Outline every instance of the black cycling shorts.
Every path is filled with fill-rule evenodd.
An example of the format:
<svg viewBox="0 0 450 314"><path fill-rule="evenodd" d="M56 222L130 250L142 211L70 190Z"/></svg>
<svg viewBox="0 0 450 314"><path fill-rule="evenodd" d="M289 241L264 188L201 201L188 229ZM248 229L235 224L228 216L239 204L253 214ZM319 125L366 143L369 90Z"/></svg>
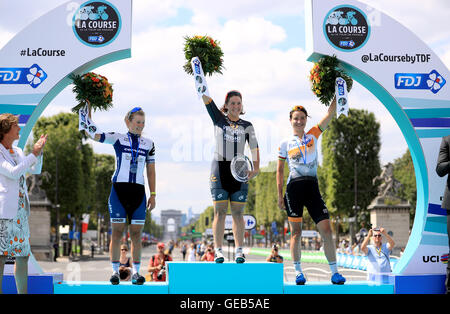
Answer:
<svg viewBox="0 0 450 314"><path fill-rule="evenodd" d="M329 213L320 193L317 178L315 177L301 177L292 180L288 183L284 197L284 200L288 216L288 220L294 222L301 222L305 205L311 217L316 224L325 219L329 219Z"/></svg>
<svg viewBox="0 0 450 314"><path fill-rule="evenodd" d="M230 167L231 161L213 161L211 171L210 183L211 193L214 202L223 202L228 200L228 198L231 202L242 203L246 203L248 194L248 183L243 183L238 181L232 176Z"/></svg>
<svg viewBox="0 0 450 314"><path fill-rule="evenodd" d="M117 182L112 185L111 193L109 199L109 207L111 223L126 223L127 219L132 224L137 224L144 225L146 217L146 197L144 185L124 182Z"/></svg>

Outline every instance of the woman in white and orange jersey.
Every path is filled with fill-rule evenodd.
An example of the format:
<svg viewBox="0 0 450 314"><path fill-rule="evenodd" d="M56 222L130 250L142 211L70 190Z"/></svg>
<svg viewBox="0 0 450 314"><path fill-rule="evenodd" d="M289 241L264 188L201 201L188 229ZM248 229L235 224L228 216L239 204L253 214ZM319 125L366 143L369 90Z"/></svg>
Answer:
<svg viewBox="0 0 450 314"><path fill-rule="evenodd" d="M331 280L333 284L344 284L345 278L337 272L336 252L333 242L328 211L320 193L317 178L317 146L318 138L327 127L336 112L336 102L334 98L326 115L319 124L313 127L307 132L305 131L308 115L306 109L301 106L295 106L290 112L290 122L292 127L293 135L282 141L279 150L277 172L278 206L282 209L287 211L291 234L290 250L296 273L296 285L303 285L306 281L301 268L301 240L303 207L306 206L311 217L316 224L324 243L324 249L332 274ZM289 175L285 194L283 197L284 175L284 167L286 160L289 167Z"/></svg>

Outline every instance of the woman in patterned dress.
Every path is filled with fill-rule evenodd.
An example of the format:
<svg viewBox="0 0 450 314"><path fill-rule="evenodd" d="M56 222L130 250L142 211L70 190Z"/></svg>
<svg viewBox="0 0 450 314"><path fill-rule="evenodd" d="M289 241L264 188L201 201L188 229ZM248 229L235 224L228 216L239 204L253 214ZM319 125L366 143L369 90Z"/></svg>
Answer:
<svg viewBox="0 0 450 314"><path fill-rule="evenodd" d="M33 145L32 153L26 156L20 148L13 146L13 142L19 139L20 128L18 124L18 117L11 114L1 114L0 117L0 294L1 292L4 266L7 258L15 257L15 278L18 293L27 293L28 269L28 259L31 253L29 239L30 235L28 221L30 209L25 177L25 173L38 174L41 172L42 164L42 151L48 136L42 135L40 139Z"/></svg>

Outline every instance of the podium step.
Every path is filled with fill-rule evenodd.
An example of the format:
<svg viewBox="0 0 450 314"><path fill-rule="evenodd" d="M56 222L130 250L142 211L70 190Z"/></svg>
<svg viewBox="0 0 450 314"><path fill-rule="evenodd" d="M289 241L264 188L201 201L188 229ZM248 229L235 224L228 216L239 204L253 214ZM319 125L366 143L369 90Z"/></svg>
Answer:
<svg viewBox="0 0 450 314"><path fill-rule="evenodd" d="M54 294L54 283L55 283L63 279L63 273L47 273L43 274L33 274L28 276L28 294ZM3 278L2 289L4 294L17 294L17 290L14 276L5 274Z"/></svg>
<svg viewBox="0 0 450 314"><path fill-rule="evenodd" d="M285 282L284 287L284 294L394 294L394 284L378 284L368 281L350 281L342 285L334 285L330 282L308 282L302 286L298 286L293 282Z"/></svg>
<svg viewBox="0 0 450 314"><path fill-rule="evenodd" d="M78 282L70 281L65 281L54 284L54 294L168 294L168 284L165 282L151 282L138 286L134 285L130 282L122 282L118 285L113 285L108 281L82 281Z"/></svg>
<svg viewBox="0 0 450 314"><path fill-rule="evenodd" d="M279 264L263 262L259 263L255 262L240 264L232 262L227 262L220 264L209 262L168 262L168 281L170 294L283 294L283 265Z"/></svg>

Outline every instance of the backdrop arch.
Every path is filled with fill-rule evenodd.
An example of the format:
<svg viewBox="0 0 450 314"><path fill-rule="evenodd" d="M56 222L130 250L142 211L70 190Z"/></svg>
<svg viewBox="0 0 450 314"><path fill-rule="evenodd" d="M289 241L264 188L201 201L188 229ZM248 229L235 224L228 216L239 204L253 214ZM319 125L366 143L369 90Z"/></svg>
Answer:
<svg viewBox="0 0 450 314"><path fill-rule="evenodd" d="M49 103L66 87L72 83L69 77L73 74L81 74L103 65L119 60L131 57L132 0L86 1L77 0L64 3L31 23L7 43L0 51L0 113L10 113L19 115L19 123L21 130L18 146L24 148L29 135L36 122ZM30 274L43 272L32 257L29 268Z"/></svg>
<svg viewBox="0 0 450 314"><path fill-rule="evenodd" d="M417 204L413 228L405 252L393 271L397 275L420 275L431 274L439 276L445 274L446 265L442 261L434 263L424 262L424 256L444 256L449 253L446 231L446 212L440 206L446 179L438 177L435 171L441 137L450 134L450 89L444 78L450 77L449 71L436 54L418 37L399 23L385 14L358 1L329 1L307 0L306 5L306 37L307 51L310 55L308 61L316 61L323 55L336 55L347 72L357 81L371 92L387 109L396 121L404 136L410 150L415 169L417 189Z"/></svg>

